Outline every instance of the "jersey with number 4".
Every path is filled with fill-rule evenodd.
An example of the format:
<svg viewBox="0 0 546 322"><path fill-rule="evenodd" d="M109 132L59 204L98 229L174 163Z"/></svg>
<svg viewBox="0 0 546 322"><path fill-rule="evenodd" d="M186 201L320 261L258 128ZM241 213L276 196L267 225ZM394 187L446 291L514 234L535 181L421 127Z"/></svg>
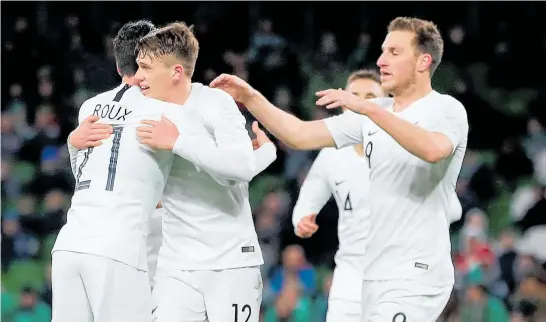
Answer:
<svg viewBox="0 0 546 322"><path fill-rule="evenodd" d="M407 279L438 287L453 285L454 277L449 230L450 222L461 215L461 206L455 191L455 186L462 164L467 145L468 125L466 111L463 105L451 96L432 91L399 113L392 112L394 101L391 97L371 100L381 106L388 109L397 116L428 131L444 134L453 144L453 150L450 156L437 163L429 163L411 154L392 137L381 128L366 117L350 113L327 119L326 123L337 146L342 147L363 142L370 170L370 188L368 197L370 209L371 228L366 250L364 277L371 280Z"/></svg>
<svg viewBox="0 0 546 322"><path fill-rule="evenodd" d="M92 114L101 117L99 122L113 125L113 134L99 146L78 151L76 165L76 185L70 208L67 215L67 222L58 235L53 251L71 251L107 257L142 270L147 270L146 253L146 239L150 217L160 199L168 175L172 164L173 156L170 151L155 151L139 142L136 131L142 119L160 120L162 114L174 119L181 113L179 105L164 102L148 98L142 95L138 86L121 85L113 90L98 95L84 102L79 113L79 123Z"/></svg>
<svg viewBox="0 0 546 322"><path fill-rule="evenodd" d="M337 205L339 217L338 222L338 228L339 248L335 258L336 265L347 265L357 272L362 273L362 258L365 252L367 233L369 229L369 211L366 200L369 186L369 171L365 157L358 155L354 147L350 146L342 149L328 148L322 149L311 167L301 188L297 202L294 208L292 220L295 228L302 217L318 213L333 194Z"/></svg>

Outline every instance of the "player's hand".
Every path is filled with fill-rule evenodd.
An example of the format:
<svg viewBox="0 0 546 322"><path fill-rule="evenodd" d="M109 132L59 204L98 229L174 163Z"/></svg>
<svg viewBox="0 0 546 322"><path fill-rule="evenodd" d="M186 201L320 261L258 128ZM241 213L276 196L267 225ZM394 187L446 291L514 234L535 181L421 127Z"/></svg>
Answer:
<svg viewBox="0 0 546 322"><path fill-rule="evenodd" d="M103 140L108 138L113 131L113 126L96 122L101 118L95 115L91 115L84 119L81 123L69 136L68 142L74 147L78 149L83 149L91 147L96 147L101 145Z"/></svg>
<svg viewBox="0 0 546 322"><path fill-rule="evenodd" d="M323 106L328 109L331 109L340 107L344 107L356 113L362 114L366 114L366 107L367 101L351 93L341 89L330 89L326 90L320 91L315 94L320 98L316 101L316 105Z"/></svg>
<svg viewBox="0 0 546 322"><path fill-rule="evenodd" d="M210 88L217 88L222 90L226 92L233 97L234 101L240 102L244 104L250 99L254 90L247 82L240 78L236 76L228 74L221 74L210 83Z"/></svg>
<svg viewBox="0 0 546 322"><path fill-rule="evenodd" d="M167 150L172 150L176 141L179 137L179 133L178 129L174 123L164 116L162 116L161 121L145 120L140 122L146 126L139 126L137 129L137 134L141 143L156 149Z"/></svg>
<svg viewBox="0 0 546 322"><path fill-rule="evenodd" d="M314 214L303 217L298 223L296 229L296 235L301 238L308 238L312 236L318 229L320 227L316 224L316 220L317 214Z"/></svg>
<svg viewBox="0 0 546 322"><path fill-rule="evenodd" d="M264 131L260 129L259 125L257 121L254 121L252 125L252 130L256 136L256 138L252 140L253 148L255 150L259 149L262 146L267 143L271 141Z"/></svg>

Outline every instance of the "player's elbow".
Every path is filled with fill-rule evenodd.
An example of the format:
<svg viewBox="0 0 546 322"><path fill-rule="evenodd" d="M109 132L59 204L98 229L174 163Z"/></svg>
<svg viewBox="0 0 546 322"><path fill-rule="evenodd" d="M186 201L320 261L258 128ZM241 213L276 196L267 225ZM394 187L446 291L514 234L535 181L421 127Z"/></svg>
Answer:
<svg viewBox="0 0 546 322"><path fill-rule="evenodd" d="M238 181L246 182L250 182L254 177L256 173L256 164L254 156L252 152L250 155L244 155L244 160L241 160L240 165L239 171L236 173L237 178L235 179Z"/></svg>
<svg viewBox="0 0 546 322"><path fill-rule="evenodd" d="M445 159L451 155L451 147L447 146L437 145L430 145L432 146L428 146L424 153L423 160L429 163L435 164L440 162Z"/></svg>

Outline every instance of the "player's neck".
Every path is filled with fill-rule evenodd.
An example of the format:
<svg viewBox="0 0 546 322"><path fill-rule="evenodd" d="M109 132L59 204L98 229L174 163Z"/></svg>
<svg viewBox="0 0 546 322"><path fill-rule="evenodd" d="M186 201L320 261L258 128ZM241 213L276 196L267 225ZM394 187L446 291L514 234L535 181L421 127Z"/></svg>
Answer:
<svg viewBox="0 0 546 322"><path fill-rule="evenodd" d="M393 97L394 101L393 112L401 112L411 105L413 103L429 94L432 90L431 82L427 80L427 81L412 83L407 87L400 91L400 93L394 93Z"/></svg>
<svg viewBox="0 0 546 322"><path fill-rule="evenodd" d="M358 144L354 146L355 152L356 152L358 156L363 157L364 155L363 145L362 144Z"/></svg>
<svg viewBox="0 0 546 322"><path fill-rule="evenodd" d="M180 105L184 105L189 97L191 92L191 80L187 79L189 80L182 82L177 86L173 89L169 98L168 101L169 102Z"/></svg>
<svg viewBox="0 0 546 322"><path fill-rule="evenodd" d="M126 75L122 77L122 83L127 84L133 86L138 86L139 84L139 80L134 77L130 77Z"/></svg>

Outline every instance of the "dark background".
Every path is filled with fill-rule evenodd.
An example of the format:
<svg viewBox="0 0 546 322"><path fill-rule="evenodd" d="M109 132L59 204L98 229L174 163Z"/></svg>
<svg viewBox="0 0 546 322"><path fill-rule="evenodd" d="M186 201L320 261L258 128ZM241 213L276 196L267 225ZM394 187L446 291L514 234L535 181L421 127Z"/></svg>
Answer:
<svg viewBox="0 0 546 322"><path fill-rule="evenodd" d="M444 59L433 80L436 90L455 96L466 106L470 123L469 148L457 187L464 210L463 218L452 225L454 258L457 269L457 282L453 296L443 317L447 321L507 321L509 314L514 321L546 321L546 289L543 276L546 214L544 187L546 183L546 86L544 57L546 53L546 4L537 2L496 3L492 2L330 2L233 2L2 2L2 318L6 321L49 321L51 297L49 277L51 245L65 220L74 182L67 160L66 137L76 127L78 108L85 99L120 84L111 50L111 39L124 22L145 18L159 25L178 20L193 24L201 47L194 80L207 84L217 75L226 71L245 78L278 106L305 119L324 118L327 114L314 106L314 91L321 89L344 86L349 73L359 68L374 67L389 21L398 16L414 16L434 21L444 37L445 47ZM277 161L251 183L251 196L257 230L264 252L264 321L323 321L326 307L329 278L337 245L337 208L331 201L318 216L319 231L313 238L304 241L294 236L290 216L300 185L317 152L292 151L280 143ZM294 291L282 276L295 267L301 279ZM285 253L295 255L282 261L281 256L286 245L302 245L305 253L292 246ZM244 112L250 125L252 117Z"/></svg>

